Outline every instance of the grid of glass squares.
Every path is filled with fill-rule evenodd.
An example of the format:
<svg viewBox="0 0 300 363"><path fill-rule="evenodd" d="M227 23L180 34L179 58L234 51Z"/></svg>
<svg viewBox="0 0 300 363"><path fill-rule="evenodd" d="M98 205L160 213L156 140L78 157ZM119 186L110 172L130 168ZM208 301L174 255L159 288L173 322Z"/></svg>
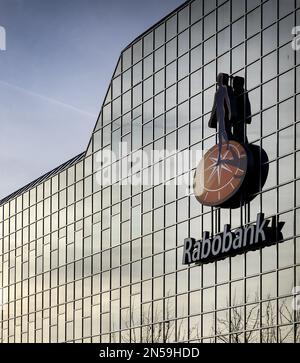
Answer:
<svg viewBox="0 0 300 363"><path fill-rule="evenodd" d="M258 0L194 0L186 3L135 41L122 52L84 159L31 189L0 206L0 278L4 299L0 322L0 339L4 342L78 341L87 342L162 342L185 341L208 342L267 342L300 341L299 312L292 310L292 287L300 285L299 208L300 204L299 179L300 76L299 53L291 49L291 28L300 22L300 1ZM245 77L252 108L252 123L248 128L249 142L263 147L268 152L270 173L266 186L248 206L235 210L223 210L201 206L192 195L176 184L177 174L169 185L124 185L124 179L107 186L98 185L100 178L122 160L115 161L104 170L98 158L98 151L105 149L117 150L120 141L129 144L128 154L135 150L174 150L174 158L182 150L205 150L216 143L216 134L207 126L215 90L215 79L218 71ZM255 220L258 212L264 212L267 217L278 216L284 223L284 242L275 246L202 266L183 266L181 262L183 241L188 236L199 238L204 230L218 234L226 222L235 227ZM193 175L196 165L190 165L182 174Z"/></svg>

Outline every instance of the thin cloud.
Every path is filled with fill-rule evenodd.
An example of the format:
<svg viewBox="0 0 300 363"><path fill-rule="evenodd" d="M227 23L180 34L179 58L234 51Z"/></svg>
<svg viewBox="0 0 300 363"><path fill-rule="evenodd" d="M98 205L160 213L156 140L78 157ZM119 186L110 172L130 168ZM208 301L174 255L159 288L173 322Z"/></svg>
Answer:
<svg viewBox="0 0 300 363"><path fill-rule="evenodd" d="M7 82L0 80L0 83L6 86L14 89L20 92L21 92L25 93L34 97L37 97L44 100L58 105L69 109L82 114L92 117L97 118L97 115L93 114L89 112L78 108L74 106L49 97L43 95L26 89Z"/></svg>

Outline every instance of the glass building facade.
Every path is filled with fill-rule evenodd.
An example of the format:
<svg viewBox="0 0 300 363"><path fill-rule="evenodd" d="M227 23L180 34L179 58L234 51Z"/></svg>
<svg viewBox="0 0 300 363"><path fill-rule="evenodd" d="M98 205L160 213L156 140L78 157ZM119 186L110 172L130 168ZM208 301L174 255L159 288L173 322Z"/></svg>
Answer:
<svg viewBox="0 0 300 363"><path fill-rule="evenodd" d="M0 202L0 284L3 303L0 309L0 340L4 342L300 342L300 313L293 304L295 287L300 285L300 122L300 53L292 49L292 28L300 23L300 0L195 0L187 2L135 40L121 54L89 144L85 152ZM249 142L264 148L269 158L269 177L263 189L251 203L234 210L205 207L197 202L192 192L183 187L180 178L193 176L197 163L189 163L172 174L167 182L133 183L137 175L142 178L150 170L154 180L159 170L165 168L170 157L176 165L178 154L184 150L206 150L217 143L216 131L207 127L216 88L216 75L220 72L245 77L252 109L252 121L247 130ZM268 218L276 216L285 224L283 230L284 241L273 246L199 266L182 264L183 241L187 236L201 237L203 230L216 235L227 222L234 228L256 220L256 215L261 212ZM131 153L135 150L142 150L147 154L154 150L162 151L161 157L142 164L141 168L128 173ZM115 150L120 157L104 162L101 156L105 150ZM102 179L120 169L120 177L105 184Z"/></svg>

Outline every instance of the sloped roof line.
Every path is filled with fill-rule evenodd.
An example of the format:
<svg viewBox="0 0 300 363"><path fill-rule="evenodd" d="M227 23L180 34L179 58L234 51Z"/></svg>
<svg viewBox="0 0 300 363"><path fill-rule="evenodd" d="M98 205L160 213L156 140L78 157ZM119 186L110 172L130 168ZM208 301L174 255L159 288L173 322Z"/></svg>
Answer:
<svg viewBox="0 0 300 363"><path fill-rule="evenodd" d="M19 189L11 194L0 200L0 206L4 205L5 204L15 198L21 195L27 191L40 184L48 179L53 176L54 176L70 167L82 160L84 159L86 152L82 152L82 153L76 156L64 163L50 171L33 181Z"/></svg>
<svg viewBox="0 0 300 363"><path fill-rule="evenodd" d="M162 23L166 21L167 19L172 17L174 14L178 12L190 3L194 2L192 1L194 0L187 0L184 2L172 11L159 20L134 39L125 47L123 49L121 52L121 54L130 47L144 37L153 30L157 27Z"/></svg>

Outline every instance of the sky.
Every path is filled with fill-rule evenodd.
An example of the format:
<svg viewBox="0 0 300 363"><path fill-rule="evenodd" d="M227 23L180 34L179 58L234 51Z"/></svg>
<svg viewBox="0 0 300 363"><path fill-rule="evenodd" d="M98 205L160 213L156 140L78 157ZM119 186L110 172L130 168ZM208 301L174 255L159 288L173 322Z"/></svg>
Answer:
<svg viewBox="0 0 300 363"><path fill-rule="evenodd" d="M184 2L183 0L15 0L0 0L0 29L5 29L6 39L6 50L0 50L0 199L6 196L85 150L87 146L112 75L121 51L134 39L166 15Z"/></svg>

